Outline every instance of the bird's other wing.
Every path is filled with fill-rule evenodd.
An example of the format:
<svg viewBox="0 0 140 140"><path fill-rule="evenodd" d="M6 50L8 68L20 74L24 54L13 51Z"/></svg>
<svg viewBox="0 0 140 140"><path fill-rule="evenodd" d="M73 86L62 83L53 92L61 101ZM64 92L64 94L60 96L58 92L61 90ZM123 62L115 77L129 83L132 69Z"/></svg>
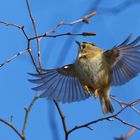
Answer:
<svg viewBox="0 0 140 140"><path fill-rule="evenodd" d="M126 39L125 41L118 45L117 45L110 50L104 52L106 59L108 63L112 68L112 80L111 84L112 86L116 86L124 84L136 76L140 71L140 44L138 44L140 41L140 36L135 39L134 41L130 42L131 36L130 34Z"/></svg>
<svg viewBox="0 0 140 140"><path fill-rule="evenodd" d="M74 69L74 65L72 64L69 65L65 65L65 66L60 68L47 70L43 70L43 73L41 74L34 74L28 73L32 76L37 77L37 79L29 79L30 82L37 84L39 84L37 87L33 88L33 90L38 91L43 91L43 93L41 95L42 99L44 97L50 98L48 99L53 99L59 102L67 103L83 100L91 96L86 93L85 92L84 88L82 84L78 78Z"/></svg>

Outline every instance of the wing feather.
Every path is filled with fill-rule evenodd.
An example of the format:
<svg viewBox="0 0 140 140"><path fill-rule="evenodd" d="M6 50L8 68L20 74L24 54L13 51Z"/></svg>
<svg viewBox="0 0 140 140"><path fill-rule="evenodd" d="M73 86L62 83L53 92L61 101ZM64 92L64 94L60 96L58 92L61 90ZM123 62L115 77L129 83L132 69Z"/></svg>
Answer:
<svg viewBox="0 0 140 140"><path fill-rule="evenodd" d="M67 103L84 100L91 96L86 94L82 84L77 75L75 71L74 66L75 65L71 64L61 68L49 70L42 70L43 73L41 74L34 74L28 73L32 76L37 78L35 79L29 79L30 82L37 84L37 86L33 88L33 90L38 91L43 91L43 92L40 97L44 98L45 97L49 99L53 99L57 101L58 102Z"/></svg>
<svg viewBox="0 0 140 140"><path fill-rule="evenodd" d="M140 71L140 45L136 45L140 42L140 36L135 39L134 41L130 42L131 36L132 35L128 36L124 42L119 45L117 45L110 50L104 52L106 59L111 67L112 67L112 80L111 84L112 86L116 86L124 84L136 76Z"/></svg>

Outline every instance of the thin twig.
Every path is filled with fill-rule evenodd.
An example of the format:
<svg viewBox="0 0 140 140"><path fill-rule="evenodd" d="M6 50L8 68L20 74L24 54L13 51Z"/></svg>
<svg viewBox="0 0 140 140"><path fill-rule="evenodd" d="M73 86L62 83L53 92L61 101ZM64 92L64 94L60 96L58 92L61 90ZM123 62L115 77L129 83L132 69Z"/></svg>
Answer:
<svg viewBox="0 0 140 140"><path fill-rule="evenodd" d="M136 128L132 127L131 130L128 131L128 132L124 137L125 140L128 140L129 137L133 135L136 130Z"/></svg>
<svg viewBox="0 0 140 140"><path fill-rule="evenodd" d="M60 34L52 35L47 35L46 33L42 35L29 38L29 40L35 40L37 38L44 38L42 37L50 38L54 38L64 36L95 36L96 34L97 33L89 32L77 33L73 33L69 32L67 33Z"/></svg>
<svg viewBox="0 0 140 140"><path fill-rule="evenodd" d="M111 96L111 100L112 99L119 104L122 108L126 106L128 106L133 110L139 115L140 115L140 111L134 107L134 105L129 104L131 103L127 103L118 99L113 96ZM139 101L139 100L138 99L138 101Z"/></svg>
<svg viewBox="0 0 140 140"><path fill-rule="evenodd" d="M137 129L138 130L140 130L140 127L137 126L129 123L121 119L116 116L113 117L118 120L122 123L126 125L130 126Z"/></svg>
<svg viewBox="0 0 140 140"><path fill-rule="evenodd" d="M128 104L118 99L113 96L111 96L111 99L118 103L122 108L126 106L127 104L128 106Z"/></svg>
<svg viewBox="0 0 140 140"><path fill-rule="evenodd" d="M28 119L29 113L34 104L37 100L38 99L40 98L40 95L36 95L38 96L35 96L28 107L29 108L25 108L25 112L26 110L24 121L22 130L22 134L24 137L25 139L25 133ZM39 70L34 59L31 48L30 47L30 40L28 40L28 43L27 48L28 52L33 64L36 69L36 70L39 74Z"/></svg>
<svg viewBox="0 0 140 140"><path fill-rule="evenodd" d="M88 19L96 15L96 12L94 11L90 13L79 19L75 21L68 23L63 24L66 25L72 25L76 24L80 22L83 22L88 24L89 23Z"/></svg>
<svg viewBox="0 0 140 140"><path fill-rule="evenodd" d="M1 24L8 26L11 26L19 29L22 30L23 33L26 39L28 39L28 37L24 29L24 26L22 25L15 24L3 21L0 21L0 25Z"/></svg>
<svg viewBox="0 0 140 140"><path fill-rule="evenodd" d="M137 107L131 106L131 110L132 109L139 115L140 115L140 111L137 109L135 108Z"/></svg>
<svg viewBox="0 0 140 140"><path fill-rule="evenodd" d="M27 49L30 57L35 68L37 72L41 71L39 70L37 65L33 56L32 51L30 47L30 40L28 40L28 42Z"/></svg>
<svg viewBox="0 0 140 140"><path fill-rule="evenodd" d="M61 108L60 108L58 103L54 100L54 102L56 106L58 111L61 118L62 124L63 124L63 128L65 133L65 140L69 139L68 138L68 131L65 119L65 117L62 112Z"/></svg>
<svg viewBox="0 0 140 140"><path fill-rule="evenodd" d="M26 39L29 40L29 36L28 38L27 34L24 29L24 27L23 25L21 29Z"/></svg>
<svg viewBox="0 0 140 140"><path fill-rule="evenodd" d="M126 135L119 137L114 137L114 140L128 140L130 136L132 136L136 130L137 129L132 127L127 133Z"/></svg>
<svg viewBox="0 0 140 140"><path fill-rule="evenodd" d="M0 121L10 127L22 140L25 140L24 136L20 133L18 129L10 122L10 123L5 120L1 118L0 117Z"/></svg>
<svg viewBox="0 0 140 140"><path fill-rule="evenodd" d="M28 0L26 0L26 2L29 14L33 27L36 38L37 42L38 54L39 67L41 68L42 66L41 58L40 51L40 42L39 38L37 38L38 35L36 26L35 19L33 17L30 6Z"/></svg>
<svg viewBox="0 0 140 140"><path fill-rule="evenodd" d="M47 32L46 33L46 34L50 34L56 32L57 29L63 25L64 25L64 20L62 19L59 24L58 24L52 29L51 29Z"/></svg>
<svg viewBox="0 0 140 140"><path fill-rule="evenodd" d="M63 18L58 25L57 25L52 29L45 33L48 34L56 32L57 29L62 26L67 26L65 25L70 26L71 26L81 22L88 23L89 23L88 19L96 15L96 14L95 10L94 12L92 12L77 20L71 22L65 23Z"/></svg>
<svg viewBox="0 0 140 140"><path fill-rule="evenodd" d="M109 120L112 118L114 118L120 121L124 124L130 126L131 126L139 130L140 130L140 128L127 122L126 122L119 118L117 116L121 113L127 108L131 105L135 105L139 103L140 101L140 99L137 100L129 104L123 108L115 114L110 116L98 119L84 124L77 126L76 126L70 130L68 131L68 135L69 134L76 130L83 128L88 128L86 127L92 124L100 122L100 121Z"/></svg>
<svg viewBox="0 0 140 140"><path fill-rule="evenodd" d="M1 67L10 62L17 58L19 56L23 54L28 51L27 49L25 50L20 52L8 59L4 62L0 64L0 68Z"/></svg>
<svg viewBox="0 0 140 140"><path fill-rule="evenodd" d="M123 108L118 112L114 115L113 115L106 117L101 118L87 123L77 126L76 126L70 130L69 130L68 134L69 132L69 134L76 130L83 128L87 128L89 125L100 122L105 120L109 120L114 117L117 116L127 108L126 106L125 108Z"/></svg>
<svg viewBox="0 0 140 140"><path fill-rule="evenodd" d="M15 27L19 29L22 29L23 26L21 25L11 23L3 21L0 21L0 24L4 24L3 25Z"/></svg>
<svg viewBox="0 0 140 140"><path fill-rule="evenodd" d="M25 133L28 119L29 113L31 110L31 109L36 101L40 98L40 95L36 95L38 96L35 96L28 107L29 108L25 108L25 113L26 111L25 116L24 122L23 125L22 134L25 138Z"/></svg>

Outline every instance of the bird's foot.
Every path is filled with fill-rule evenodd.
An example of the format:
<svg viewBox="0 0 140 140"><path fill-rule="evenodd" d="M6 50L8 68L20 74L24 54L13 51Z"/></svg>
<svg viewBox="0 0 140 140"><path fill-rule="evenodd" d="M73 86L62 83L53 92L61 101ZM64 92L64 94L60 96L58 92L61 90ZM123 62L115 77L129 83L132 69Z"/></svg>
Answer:
<svg viewBox="0 0 140 140"><path fill-rule="evenodd" d="M87 85L84 85L84 89L87 94L90 95L91 95L90 91Z"/></svg>
<svg viewBox="0 0 140 140"><path fill-rule="evenodd" d="M98 97L99 93L98 95L98 90L97 88L94 92L94 96L95 98Z"/></svg>

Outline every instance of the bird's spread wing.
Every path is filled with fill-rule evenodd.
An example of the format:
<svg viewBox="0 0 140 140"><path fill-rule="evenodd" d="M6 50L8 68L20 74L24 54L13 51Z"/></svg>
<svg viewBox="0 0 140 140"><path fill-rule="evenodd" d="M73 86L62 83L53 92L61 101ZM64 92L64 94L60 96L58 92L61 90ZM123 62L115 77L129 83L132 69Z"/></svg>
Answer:
<svg viewBox="0 0 140 140"><path fill-rule="evenodd" d="M104 53L108 62L111 67L112 65L112 81L111 85L114 86L116 86L124 84L136 76L140 71L140 43L138 46L138 44L140 41L140 36L135 39L134 41L130 42L131 36L128 36L126 40L122 43L121 44L116 46L110 50L109 50L105 52Z"/></svg>
<svg viewBox="0 0 140 140"><path fill-rule="evenodd" d="M48 70L42 70L45 71L41 74L32 74L30 73L31 76L37 77L37 79L29 80L31 82L40 85L34 88L32 89L38 91L44 90L43 91L43 93L41 95L41 97L45 97L59 101L64 103L69 102L69 103L72 102L83 100L89 97L85 91L82 84L78 78L75 72L73 64L69 64L71 65L67 65L61 68Z"/></svg>

